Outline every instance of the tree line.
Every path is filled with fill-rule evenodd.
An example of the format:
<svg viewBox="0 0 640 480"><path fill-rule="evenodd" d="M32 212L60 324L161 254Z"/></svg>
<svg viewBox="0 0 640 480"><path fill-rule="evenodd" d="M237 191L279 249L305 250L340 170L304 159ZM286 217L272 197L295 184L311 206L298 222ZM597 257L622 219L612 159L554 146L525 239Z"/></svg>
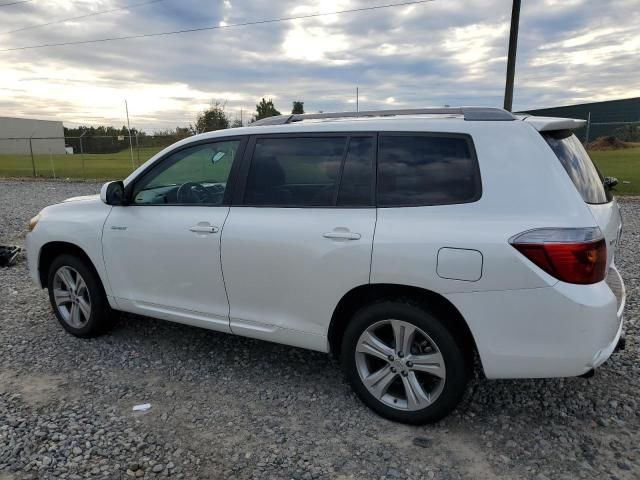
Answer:
<svg viewBox="0 0 640 480"><path fill-rule="evenodd" d="M195 124L189 126L190 131L195 134L224 129L244 126L241 119L236 119L232 122L227 114L225 110L226 106L225 102L216 101L211 103L210 107L199 114L196 120ZM260 102L256 105L256 112L252 117L250 123L264 118L281 115L281 112L276 109L272 99L268 99L262 98ZM304 113L304 101L293 101L291 114L300 114Z"/></svg>
<svg viewBox="0 0 640 480"><path fill-rule="evenodd" d="M138 146L151 147L165 146L192 135L211 131L244 126L240 119L231 120L226 111L226 102L213 101L208 108L198 114L194 123L186 127L177 127L173 129L157 130L150 134L142 130L131 128L132 143L134 148ZM129 132L126 126L120 128L101 126L96 127L80 126L73 128L64 127L65 142L67 146L73 147L75 153L114 153L129 148ZM262 98L256 105L256 110L249 123L268 117L281 115L281 112L277 110L272 99ZM304 101L293 101L291 114L304 114Z"/></svg>

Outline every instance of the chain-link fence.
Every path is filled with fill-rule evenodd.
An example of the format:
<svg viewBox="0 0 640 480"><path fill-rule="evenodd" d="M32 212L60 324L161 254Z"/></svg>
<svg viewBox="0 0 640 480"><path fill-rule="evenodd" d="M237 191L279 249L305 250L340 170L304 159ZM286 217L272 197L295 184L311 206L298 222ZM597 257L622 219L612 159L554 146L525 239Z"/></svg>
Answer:
<svg viewBox="0 0 640 480"><path fill-rule="evenodd" d="M138 135L89 135L58 137L0 137L0 177L33 177L98 180L124 178L136 168L164 148L187 136L176 134L163 136L140 134ZM614 136L624 141L638 142L640 134L640 113L611 111L602 109L592 112L588 105L572 107L564 107L528 112L534 114L583 118L587 121L585 126L575 132L583 142L587 143L601 136Z"/></svg>
<svg viewBox="0 0 640 480"><path fill-rule="evenodd" d="M168 136L135 135L97 136L82 136L62 137L0 138L0 177L29 177L66 178L95 180L124 178L136 168L164 148L183 138L176 135Z"/></svg>

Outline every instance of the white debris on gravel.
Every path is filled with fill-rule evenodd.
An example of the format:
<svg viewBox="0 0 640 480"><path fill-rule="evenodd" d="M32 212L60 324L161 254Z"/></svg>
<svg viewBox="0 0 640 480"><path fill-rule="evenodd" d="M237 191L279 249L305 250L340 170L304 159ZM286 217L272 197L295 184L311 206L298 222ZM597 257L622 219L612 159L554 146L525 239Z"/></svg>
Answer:
<svg viewBox="0 0 640 480"><path fill-rule="evenodd" d="M635 479L640 477L640 372L638 346L640 255L640 199L621 200L625 216L625 234L618 262L627 286L627 350L614 355L592 378L474 382L465 401L455 413L435 426L412 427L391 423L376 416L356 399L336 365L327 355L135 316L124 316L109 334L92 340L77 339L64 332L51 313L46 293L31 284L23 258L12 268L0 269L0 479L108 479L172 477L176 478L303 479L462 479ZM55 182L0 181L0 243L23 244L28 220L46 205L73 196L98 193L98 184ZM150 399L155 406L143 416L130 411L139 399Z"/></svg>
<svg viewBox="0 0 640 480"><path fill-rule="evenodd" d="M132 409L134 411L138 411L143 412L147 411L151 408L151 404L149 403L144 403L146 404L142 404L134 405Z"/></svg>

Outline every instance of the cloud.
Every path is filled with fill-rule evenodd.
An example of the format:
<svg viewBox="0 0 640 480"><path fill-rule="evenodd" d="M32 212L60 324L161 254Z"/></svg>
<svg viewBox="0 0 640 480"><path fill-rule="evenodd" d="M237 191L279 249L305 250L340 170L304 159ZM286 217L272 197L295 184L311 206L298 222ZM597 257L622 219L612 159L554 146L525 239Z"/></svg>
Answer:
<svg viewBox="0 0 640 480"><path fill-rule="evenodd" d="M121 125L124 121L124 98L128 100L133 126L150 130L189 124L213 100L227 101L228 113L248 117L261 97L272 97L279 111L289 111L292 100L303 100L307 111L353 110L356 85L360 90L360 109L458 105L502 105L511 0L436 0L426 4L335 15L170 36L0 53L0 107L5 115L61 119L69 124L84 123ZM637 0L612 0L596 8L586 1L543 0L522 3L514 108L523 109L639 95L640 13ZM5 48L204 27L373 6L364 0L302 0L298 2L247 0L183 0L179 2L165 1L10 34L0 34L0 45ZM126 5L125 0L41 0L1 9L0 32Z"/></svg>

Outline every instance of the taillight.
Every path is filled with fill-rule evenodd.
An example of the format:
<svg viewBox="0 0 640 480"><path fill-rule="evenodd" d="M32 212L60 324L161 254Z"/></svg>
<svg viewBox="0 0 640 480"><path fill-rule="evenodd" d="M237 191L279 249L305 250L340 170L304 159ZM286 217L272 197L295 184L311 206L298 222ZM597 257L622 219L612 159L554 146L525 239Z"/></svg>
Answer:
<svg viewBox="0 0 640 480"><path fill-rule="evenodd" d="M510 243L527 258L543 270L559 280L570 283L579 284L591 284L599 282L605 278L607 257L606 242L599 228L544 228L527 231L510 239Z"/></svg>

